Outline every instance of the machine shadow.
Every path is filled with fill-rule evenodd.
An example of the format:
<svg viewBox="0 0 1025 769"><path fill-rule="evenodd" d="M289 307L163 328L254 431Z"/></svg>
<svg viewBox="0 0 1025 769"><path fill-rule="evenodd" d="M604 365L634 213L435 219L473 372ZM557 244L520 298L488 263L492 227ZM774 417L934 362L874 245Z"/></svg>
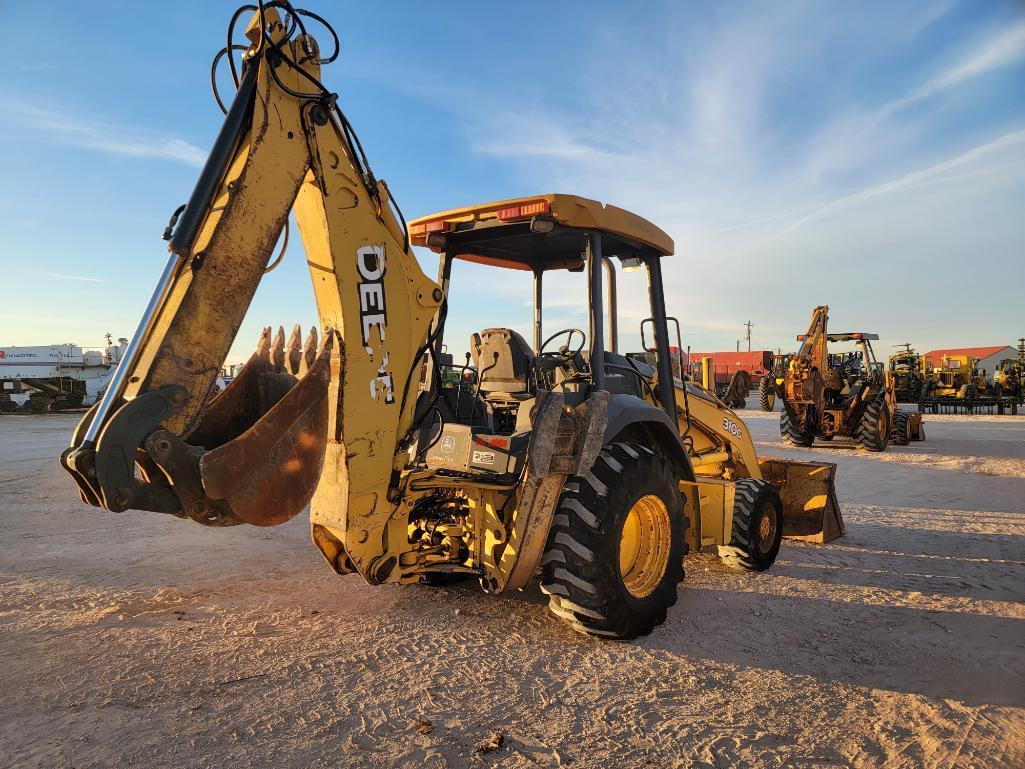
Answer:
<svg viewBox="0 0 1025 769"><path fill-rule="evenodd" d="M903 552L901 541L894 541L892 534L897 524L867 524L858 522L853 526L849 523L847 528L855 533L841 541L844 547L859 550L892 553L901 557L925 557L944 560L970 559L1005 560L1018 563L1025 549L1025 536L920 528L911 524L907 528L915 532L914 552ZM887 543L883 549L878 548L876 543Z"/></svg>
<svg viewBox="0 0 1025 769"><path fill-rule="evenodd" d="M681 633L662 628L637 643L695 661L703 660L750 669L775 670L788 675L801 675L835 683L921 695L938 699L951 698L977 706L985 705L1021 707L1025 688L1025 669L1022 652L1025 647L1025 620L968 613L939 612L861 603L702 588L683 588L669 619L688 620L675 625L690 629ZM999 640L1006 652L977 657L962 647L963 639L979 634ZM762 625L773 622L773 635L784 640L784 644L765 645Z"/></svg>
<svg viewBox="0 0 1025 769"><path fill-rule="evenodd" d="M882 557L880 568L867 569L854 566L833 566L816 563L790 563L783 566L776 572L804 581L899 592L916 593L934 597L967 599L983 601L1022 601L1022 591L988 586L989 577L977 575L967 577L957 574L916 573L905 571L906 563L902 563L903 556ZM994 573L992 581L1009 576L1005 565L1003 575ZM893 584L896 576L900 584Z"/></svg>

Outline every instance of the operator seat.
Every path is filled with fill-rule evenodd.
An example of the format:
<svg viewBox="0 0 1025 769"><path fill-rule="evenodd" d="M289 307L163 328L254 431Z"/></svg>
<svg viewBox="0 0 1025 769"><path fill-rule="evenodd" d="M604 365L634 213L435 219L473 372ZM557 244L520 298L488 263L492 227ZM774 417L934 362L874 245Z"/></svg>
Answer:
<svg viewBox="0 0 1025 769"><path fill-rule="evenodd" d="M470 348L473 362L481 379L480 391L483 393L508 395L518 399L530 398L532 386L532 368L535 355L531 347L521 335L509 328L491 328L471 335Z"/></svg>

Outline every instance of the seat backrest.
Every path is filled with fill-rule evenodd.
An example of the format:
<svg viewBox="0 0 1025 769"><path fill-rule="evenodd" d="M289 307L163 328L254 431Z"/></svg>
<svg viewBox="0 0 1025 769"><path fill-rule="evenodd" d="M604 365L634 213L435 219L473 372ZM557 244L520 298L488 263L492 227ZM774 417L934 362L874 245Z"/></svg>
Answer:
<svg viewBox="0 0 1025 769"><path fill-rule="evenodd" d="M498 392L521 393L529 391L531 370L534 354L532 349L521 335L509 328L491 328L471 336L470 350L474 364L482 376L481 392ZM494 353L498 354L497 361Z"/></svg>

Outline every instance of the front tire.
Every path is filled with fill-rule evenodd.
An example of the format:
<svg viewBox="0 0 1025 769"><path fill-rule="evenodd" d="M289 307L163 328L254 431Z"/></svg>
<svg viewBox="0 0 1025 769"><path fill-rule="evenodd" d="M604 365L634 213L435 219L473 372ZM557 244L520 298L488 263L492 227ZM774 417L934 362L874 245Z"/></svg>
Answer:
<svg viewBox="0 0 1025 769"><path fill-rule="evenodd" d="M667 610L677 602L677 585L684 579L683 559L688 549L683 536L687 525L676 465L644 446L630 443L607 444L587 475L573 477L565 484L542 560L542 591L550 596L549 609L580 634L628 640L646 634L665 621Z"/></svg>
<svg viewBox="0 0 1025 769"><path fill-rule="evenodd" d="M901 410L897 410L894 418L892 430L891 439L894 445L906 445L910 442L911 438L909 431L909 414Z"/></svg>
<svg viewBox="0 0 1025 769"><path fill-rule="evenodd" d="M778 490L773 483L763 480L746 478L737 480L735 484L735 500L730 544L718 547L719 556L728 567L740 571L763 571L771 566L776 559L781 543L783 527L783 507Z"/></svg>
<svg viewBox="0 0 1025 769"><path fill-rule="evenodd" d="M794 446L805 447L810 447L815 439L813 434L800 431L793 423L785 407L780 416L780 431L783 438Z"/></svg>
<svg viewBox="0 0 1025 769"><path fill-rule="evenodd" d="M886 406L884 397L880 395L873 399L866 407L854 432L854 437L859 446L873 452L883 451L889 443L891 430L889 410Z"/></svg>

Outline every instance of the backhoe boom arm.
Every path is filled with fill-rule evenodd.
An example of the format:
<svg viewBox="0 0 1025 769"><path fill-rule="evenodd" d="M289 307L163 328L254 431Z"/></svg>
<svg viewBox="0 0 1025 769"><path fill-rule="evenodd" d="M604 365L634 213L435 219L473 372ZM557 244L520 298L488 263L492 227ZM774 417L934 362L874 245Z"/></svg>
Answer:
<svg viewBox="0 0 1025 769"><path fill-rule="evenodd" d="M384 579L396 564L378 558L388 537L387 526L399 505L394 472L408 462L418 403L421 360L428 345L428 328L442 304L442 291L419 269L384 184L373 177L334 96L320 86L317 43L304 32L294 36L296 14L287 3L273 3L256 11L246 33L251 42L237 95L170 243L170 258L130 347L101 402L85 416L61 462L74 478L85 502L114 511L136 508L170 513L211 525L280 523L296 515L313 499L314 538L338 571L356 568L369 579ZM293 209L303 239L318 308L321 344L315 330L303 347L297 329L289 342L266 329L258 350L230 385L211 400L209 396L289 215ZM364 555L345 552L345 540L370 543Z"/></svg>

